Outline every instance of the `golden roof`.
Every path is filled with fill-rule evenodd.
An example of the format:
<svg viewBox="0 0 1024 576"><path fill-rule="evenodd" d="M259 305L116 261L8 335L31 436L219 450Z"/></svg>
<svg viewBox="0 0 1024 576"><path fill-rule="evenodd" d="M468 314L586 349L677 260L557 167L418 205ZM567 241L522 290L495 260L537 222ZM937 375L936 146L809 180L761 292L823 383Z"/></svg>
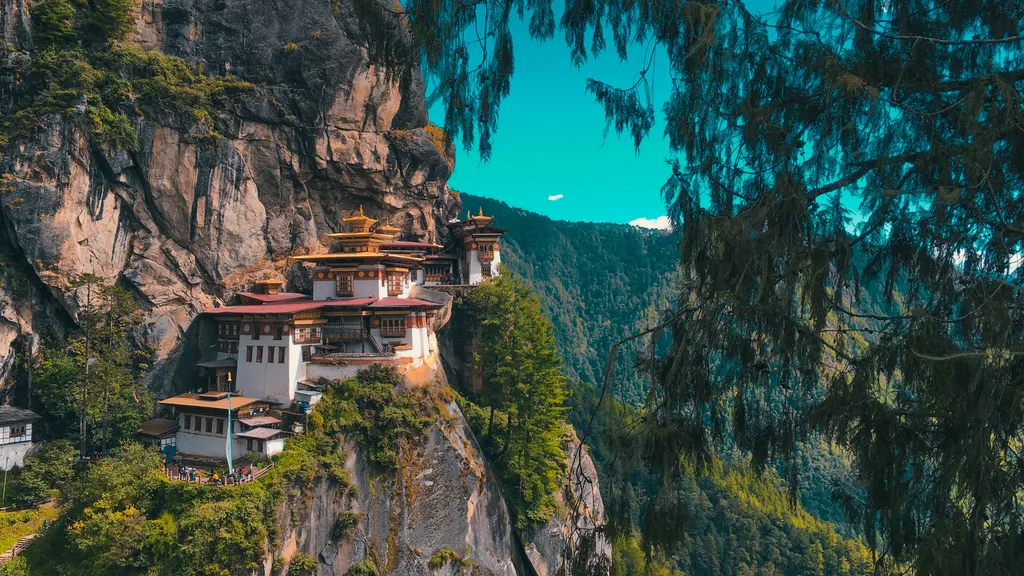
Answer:
<svg viewBox="0 0 1024 576"><path fill-rule="evenodd" d="M378 227L378 232L385 235L395 236L402 231L402 229L391 225L389 220L383 225Z"/></svg>
<svg viewBox="0 0 1024 576"><path fill-rule="evenodd" d="M343 223L352 225L353 229L357 228L366 229L378 221L364 215L363 206L360 204L358 216L354 216L342 218Z"/></svg>
<svg viewBox="0 0 1024 576"><path fill-rule="evenodd" d="M482 207L480 206L478 215L466 218L475 222L488 223L492 221L493 217L483 215Z"/></svg>
<svg viewBox="0 0 1024 576"><path fill-rule="evenodd" d="M159 401L159 404L187 408L205 408L219 410L226 410L230 402L231 410L235 410L259 401L259 399L235 395L228 398L228 393L218 394L198 394L186 393Z"/></svg>

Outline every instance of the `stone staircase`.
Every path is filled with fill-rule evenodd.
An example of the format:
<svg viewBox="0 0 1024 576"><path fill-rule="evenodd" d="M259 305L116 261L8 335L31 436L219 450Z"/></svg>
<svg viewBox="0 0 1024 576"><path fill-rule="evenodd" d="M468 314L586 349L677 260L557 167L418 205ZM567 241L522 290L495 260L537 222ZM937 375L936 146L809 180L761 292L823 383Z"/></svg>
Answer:
<svg viewBox="0 0 1024 576"><path fill-rule="evenodd" d="M17 541L11 549L1 554L0 555L0 565L4 564L12 558L20 554L40 536L38 533L24 536Z"/></svg>

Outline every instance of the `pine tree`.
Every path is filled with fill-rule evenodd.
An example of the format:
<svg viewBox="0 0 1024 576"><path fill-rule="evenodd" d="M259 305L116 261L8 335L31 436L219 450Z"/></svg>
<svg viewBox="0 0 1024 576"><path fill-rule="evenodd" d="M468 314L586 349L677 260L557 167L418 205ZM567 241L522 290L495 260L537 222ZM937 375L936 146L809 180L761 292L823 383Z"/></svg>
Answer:
<svg viewBox="0 0 1024 576"><path fill-rule="evenodd" d="M1024 267L1017 267L1024 247L1024 55L1024 3L1019 0L780 0L772 14L752 14L742 1L567 1L559 24L576 64L602 53L610 42L622 59L634 43L668 54L672 91L662 109L673 157L663 194L682 237L680 310L666 322L674 341L647 402L648 417L638 435L645 453L670 476L680 455L700 462L731 437L761 465L777 458L786 464L790 487L798 485L795 445L816 432L851 450L866 499L840 494L878 552L877 568L911 568L918 574L1014 574L1024 553L1024 521L1019 500L1024 483L1020 452L1024 437ZM408 16L413 41L402 50L420 49L446 107L445 129L468 146L475 138L485 159L514 67L510 18L525 18L533 39L552 38L556 22L550 2L443 2L409 0L403 15L390 11L396 25ZM629 133L638 147L653 127L656 103L647 98L651 56L633 86L617 87L592 79L587 85L616 131Z"/></svg>
<svg viewBox="0 0 1024 576"><path fill-rule="evenodd" d="M93 275L83 275L74 279L72 285L82 303L78 316L79 332L62 348L44 348L33 376L37 381L36 399L40 412L45 416L45 426L50 435L56 437L77 436L82 455L97 450L104 453L124 439L132 438L139 424L152 413L151 395L139 381L148 366L149 350L139 346L135 333L141 323L141 312L130 293ZM71 424L76 412L78 423Z"/></svg>
<svg viewBox="0 0 1024 576"><path fill-rule="evenodd" d="M560 484L566 457L561 446L564 429L564 406L566 382L562 362L555 345L551 323L540 310L540 302L527 286L503 269L501 275L475 288L469 298L481 317L480 340L475 362L484 377L484 387L479 397L489 409L487 440L492 449L492 460L497 462L514 501L517 526L523 527L546 521L554 511L554 494ZM495 439L494 412L501 411L506 418L502 438Z"/></svg>

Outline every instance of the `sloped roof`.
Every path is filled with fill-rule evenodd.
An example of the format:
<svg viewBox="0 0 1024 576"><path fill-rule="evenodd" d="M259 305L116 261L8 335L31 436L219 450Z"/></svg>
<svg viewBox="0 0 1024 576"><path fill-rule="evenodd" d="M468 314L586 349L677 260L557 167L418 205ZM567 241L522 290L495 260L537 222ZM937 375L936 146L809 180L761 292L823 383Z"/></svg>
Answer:
<svg viewBox="0 0 1024 576"><path fill-rule="evenodd" d="M283 433L280 429L262 428L256 428L243 432L237 434L236 437L241 438L250 438L264 440L272 439Z"/></svg>
<svg viewBox="0 0 1024 576"><path fill-rule="evenodd" d="M153 418L142 423L140 427L137 431L138 434L157 438L166 436L174 433L180 428L177 420L161 418Z"/></svg>
<svg viewBox="0 0 1024 576"><path fill-rule="evenodd" d="M229 400L232 411L239 409L259 401L259 399L239 396L231 396L229 399L227 393L222 397L215 399L206 399L197 394L186 393L159 401L159 403L164 405L188 408L202 408L218 410L227 410Z"/></svg>
<svg viewBox="0 0 1024 576"><path fill-rule="evenodd" d="M10 424L22 422L29 422L37 420L42 417L29 410L8 405L2 405L0 408L0 424Z"/></svg>
<svg viewBox="0 0 1024 576"><path fill-rule="evenodd" d="M444 305L413 298L399 298L391 297L380 299L368 307L371 309L394 308L440 308Z"/></svg>
<svg viewBox="0 0 1024 576"><path fill-rule="evenodd" d="M276 294L269 294L249 292L238 292L238 295L265 303L269 303L287 301L293 300L310 299L310 296L300 293L288 292L284 292Z"/></svg>

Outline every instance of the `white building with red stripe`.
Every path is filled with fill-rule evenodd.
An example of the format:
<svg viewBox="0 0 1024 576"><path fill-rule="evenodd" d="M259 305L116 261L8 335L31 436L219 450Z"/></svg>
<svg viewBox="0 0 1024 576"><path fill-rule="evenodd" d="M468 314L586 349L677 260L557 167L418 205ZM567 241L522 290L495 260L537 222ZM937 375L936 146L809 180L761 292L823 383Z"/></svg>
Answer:
<svg viewBox="0 0 1024 576"><path fill-rule="evenodd" d="M245 426L245 420L268 410L308 411L322 396L317 381L348 378L372 363L394 366L414 385L440 368L435 328L437 314L445 305L444 299L417 297L418 287L446 284L475 284L499 273L498 239L505 231L491 226L491 218L481 215L447 225L455 242L448 252L435 243L395 240L401 230L365 216L361 207L358 214L342 219L349 231L325 235L334 244L329 252L291 257L312 267L312 294L282 291L283 280L260 280L255 291L238 293L239 304L207 309L202 314L216 326L215 354L197 364L203 375L193 391L161 402L175 411L179 424L177 446L180 451L197 456L225 457L228 432L240 458L252 446L267 455L279 449L282 427ZM229 394L236 399L235 405L224 402Z"/></svg>

